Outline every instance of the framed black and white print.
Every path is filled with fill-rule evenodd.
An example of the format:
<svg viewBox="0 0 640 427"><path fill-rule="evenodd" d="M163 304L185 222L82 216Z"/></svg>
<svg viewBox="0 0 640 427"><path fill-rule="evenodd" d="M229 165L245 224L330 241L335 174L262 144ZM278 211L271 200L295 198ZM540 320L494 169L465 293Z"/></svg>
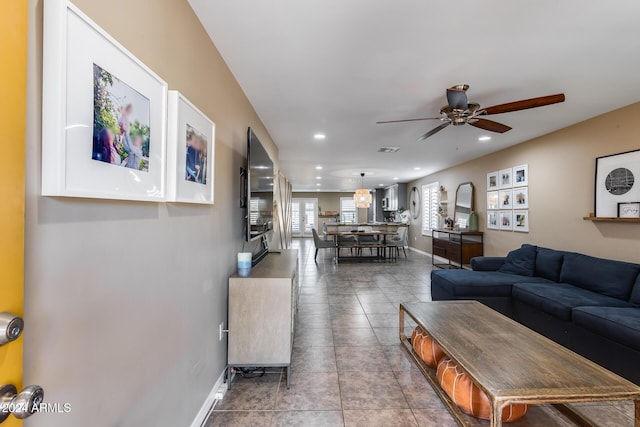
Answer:
<svg viewBox="0 0 640 427"><path fill-rule="evenodd" d="M529 186L529 177L528 164L523 165L517 166L513 168L513 186L518 187Z"/></svg>
<svg viewBox="0 0 640 427"><path fill-rule="evenodd" d="M502 230L512 231L513 229L513 211L509 210L510 211L500 211L499 216L499 228Z"/></svg>
<svg viewBox="0 0 640 427"><path fill-rule="evenodd" d="M640 202L634 202L630 203L618 203L618 218L640 218Z"/></svg>
<svg viewBox="0 0 640 427"><path fill-rule="evenodd" d="M529 202L528 187L521 187L519 188L514 188L513 193L513 209L529 209Z"/></svg>
<svg viewBox="0 0 640 427"><path fill-rule="evenodd" d="M640 199L640 150L635 150L627 152L606 156L596 158L595 185L595 217L618 217L618 203L632 202Z"/></svg>
<svg viewBox="0 0 640 427"><path fill-rule="evenodd" d="M513 190L509 189L505 190L500 190L499 193L499 205L498 209L513 209Z"/></svg>
<svg viewBox="0 0 640 427"><path fill-rule="evenodd" d="M66 0L49 0L44 2L42 160L42 195L163 202L165 199L167 84L163 80L77 8Z"/></svg>
<svg viewBox="0 0 640 427"><path fill-rule="evenodd" d="M500 229L499 222L499 212L497 211L491 211L487 212L487 228L490 229L496 229L494 230Z"/></svg>
<svg viewBox="0 0 640 427"><path fill-rule="evenodd" d="M500 188L498 177L500 172L496 171L495 172L491 172L487 174L487 191L489 191L496 190Z"/></svg>
<svg viewBox="0 0 640 427"><path fill-rule="evenodd" d="M513 230L517 232L529 232L529 210L514 210L513 215Z"/></svg>
<svg viewBox="0 0 640 427"><path fill-rule="evenodd" d="M513 168L508 168L510 169L506 169L500 170L498 178L499 180L499 184L501 189L506 188L512 188L513 186L513 176L512 178Z"/></svg>

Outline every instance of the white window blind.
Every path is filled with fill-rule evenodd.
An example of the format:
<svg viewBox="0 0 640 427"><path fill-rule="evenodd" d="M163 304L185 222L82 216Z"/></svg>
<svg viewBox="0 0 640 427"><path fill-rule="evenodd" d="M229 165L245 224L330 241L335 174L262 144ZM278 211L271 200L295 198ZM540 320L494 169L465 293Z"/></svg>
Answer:
<svg viewBox="0 0 640 427"><path fill-rule="evenodd" d="M438 228L438 209L440 201L439 198L440 194L439 189L439 184L436 182L422 186L422 201L423 205L422 214L422 235L431 235L432 230Z"/></svg>
<svg viewBox="0 0 640 427"><path fill-rule="evenodd" d="M259 208L259 199L257 198L252 198L250 201L250 224L253 225L257 225L258 220L260 215Z"/></svg>
<svg viewBox="0 0 640 427"><path fill-rule="evenodd" d="M357 211L353 197L340 197L340 205L341 223L355 223L357 216Z"/></svg>

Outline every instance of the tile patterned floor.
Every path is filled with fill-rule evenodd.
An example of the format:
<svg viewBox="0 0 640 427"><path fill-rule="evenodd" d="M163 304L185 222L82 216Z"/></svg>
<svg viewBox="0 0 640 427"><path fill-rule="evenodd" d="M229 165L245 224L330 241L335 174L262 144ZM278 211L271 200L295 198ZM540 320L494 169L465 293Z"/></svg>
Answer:
<svg viewBox="0 0 640 427"><path fill-rule="evenodd" d="M401 348L398 339L398 303L405 301L430 301L430 260L413 252L408 252L408 258L400 257L396 263L350 263L332 264L328 254L319 254L317 264L313 258L315 250L311 240L297 238L293 243L300 251L301 291L292 363L291 389L287 389L285 373L278 372L251 379L236 376L232 388L210 414L206 426L397 426L452 427L456 424L425 379L419 373ZM579 405L579 410L601 426L632 426L633 406L625 403ZM507 425L515 427L544 426L573 426L571 422L550 407L533 407L524 419Z"/></svg>

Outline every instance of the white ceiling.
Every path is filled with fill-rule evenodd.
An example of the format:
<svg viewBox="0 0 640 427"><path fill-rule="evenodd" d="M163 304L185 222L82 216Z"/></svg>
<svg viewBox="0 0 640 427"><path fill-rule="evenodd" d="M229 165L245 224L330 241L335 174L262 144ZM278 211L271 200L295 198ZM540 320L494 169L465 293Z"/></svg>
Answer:
<svg viewBox="0 0 640 427"><path fill-rule="evenodd" d="M360 170L374 174L364 180L368 187L392 184L394 176L404 182L553 131L640 100L640 2L636 0L528 0L461 0L454 2L415 0L188 0L278 146L281 166L296 190L353 190L360 183ZM449 127L421 144L415 138L438 125L437 121L376 125L378 120L436 116L446 102L444 89L458 83L469 83L468 98L485 106L562 92L566 93L566 103L489 117L514 128L505 134L491 134L471 126ZM396 146L402 149L396 154L381 154L376 151L383 146ZM312 136L318 132L326 133L326 140L316 141ZM490 134L492 141L479 143L477 137ZM317 164L324 168L319 172L314 169Z"/></svg>

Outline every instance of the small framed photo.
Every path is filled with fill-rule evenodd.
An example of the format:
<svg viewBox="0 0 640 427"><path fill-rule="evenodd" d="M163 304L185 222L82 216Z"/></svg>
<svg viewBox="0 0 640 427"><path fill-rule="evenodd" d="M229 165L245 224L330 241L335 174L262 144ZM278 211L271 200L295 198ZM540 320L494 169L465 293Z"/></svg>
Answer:
<svg viewBox="0 0 640 427"><path fill-rule="evenodd" d="M513 170L514 169L510 168L508 169L504 169L499 172L499 184L501 189L504 188L512 188L513 186L513 181L512 176Z"/></svg>
<svg viewBox="0 0 640 427"><path fill-rule="evenodd" d="M510 190L500 190L499 193L499 209L512 209L513 207L513 190L509 189Z"/></svg>
<svg viewBox="0 0 640 427"><path fill-rule="evenodd" d="M640 202L631 202L627 203L618 203L618 218L640 218Z"/></svg>
<svg viewBox="0 0 640 427"><path fill-rule="evenodd" d="M513 168L513 186L516 187L524 186L528 186L529 175L528 172L528 163L523 165L517 166Z"/></svg>
<svg viewBox="0 0 640 427"><path fill-rule="evenodd" d="M513 205L514 209L529 209L528 194L528 187L522 187L520 188L515 188L513 191Z"/></svg>
<svg viewBox="0 0 640 427"><path fill-rule="evenodd" d="M500 209L499 195L499 191L492 191L487 193L487 209L490 210L495 210Z"/></svg>
<svg viewBox="0 0 640 427"><path fill-rule="evenodd" d="M500 188L498 179L499 173L498 171L494 171L496 172L491 172L487 174L487 191L496 190Z"/></svg>
<svg viewBox="0 0 640 427"><path fill-rule="evenodd" d="M500 211L499 214L499 227L501 230L505 230L512 231L513 229L513 211L509 210L510 211Z"/></svg>
<svg viewBox="0 0 640 427"><path fill-rule="evenodd" d="M196 107L177 91L169 91L167 162L168 167L167 178L167 201L174 202L209 204L214 204L214 172L213 167L215 128L215 124Z"/></svg>
<svg viewBox="0 0 640 427"><path fill-rule="evenodd" d="M42 167L41 195L46 196L58 196L165 202L166 135L167 84L156 74L78 9L66 0L44 1Z"/></svg>
<svg viewBox="0 0 640 427"><path fill-rule="evenodd" d="M513 213L513 230L517 232L529 232L529 210L515 210Z"/></svg>
<svg viewBox="0 0 640 427"><path fill-rule="evenodd" d="M499 224L499 212L497 211L489 211L487 214L487 228L490 229L500 229Z"/></svg>

